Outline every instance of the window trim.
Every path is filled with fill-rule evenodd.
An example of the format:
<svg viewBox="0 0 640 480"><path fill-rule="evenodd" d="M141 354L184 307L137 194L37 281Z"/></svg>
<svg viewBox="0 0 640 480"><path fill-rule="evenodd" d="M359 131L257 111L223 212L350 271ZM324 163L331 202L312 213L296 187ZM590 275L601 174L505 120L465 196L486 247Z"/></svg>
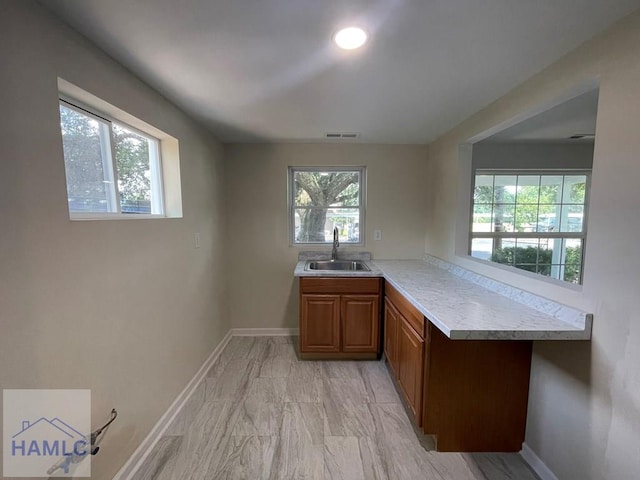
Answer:
<svg viewBox="0 0 640 480"><path fill-rule="evenodd" d="M586 246L587 242L590 195L592 169L581 168L577 169L565 168L553 169L523 168L473 168L471 172L471 185L468 212L469 217L467 247L466 255L471 259L492 266L498 266L512 272L528 274L535 278L555 282L563 286L574 285L581 287L583 284ZM473 233L473 227L475 198L474 194L477 175L511 175L516 176L539 175L551 175L555 176L566 175L582 175L586 177L583 209L582 232L477 232ZM518 268L512 265L495 262L472 256L472 243L474 238L521 238L578 239L582 240L581 253L580 274L578 283L574 284L565 280Z"/></svg>
<svg viewBox="0 0 640 480"><path fill-rule="evenodd" d="M296 206L293 198L294 186L294 172L307 171L313 172L318 171L327 171L344 172L355 171L359 172L360 177L359 196L359 242L345 242L340 244L347 246L365 246L366 206L366 166L362 165L358 166L340 166L330 165L326 166L318 165L312 166L289 166L287 174L287 197L289 240L289 246L294 247L325 246L331 245L331 242L309 242L301 243L295 241L295 210Z"/></svg>
<svg viewBox="0 0 640 480"><path fill-rule="evenodd" d="M109 156L110 164L106 175L115 187L107 195L107 204L115 204L115 211L99 212L75 212L68 209L70 220L129 219L138 219L167 218L164 199L165 195L163 176L162 140L154 135L129 124L98 109L91 107L71 96L60 92L58 104L100 122L101 128L106 124L108 128L109 144ZM151 197L150 201L151 209L160 213L139 213L123 212L120 199L120 192L118 186L118 175L115 143L112 141L114 136L113 129L114 123L150 141L154 151L155 161L151 161L151 153L149 162L151 189ZM102 144L103 138L101 134L100 138ZM153 194L154 190L157 194Z"/></svg>
<svg viewBox="0 0 640 480"><path fill-rule="evenodd" d="M96 220L100 221L104 220L157 219L183 218L182 186L181 177L180 146L178 139L160 128L167 125L167 120L163 117L158 118L158 124L151 124L144 120L144 113L139 113L134 110L130 113L99 97L60 77L57 77L58 94L56 98L56 109L59 109L59 96L67 96L92 109L103 112L116 120L154 137L160 140L159 148L162 171L164 216L149 216L145 214L128 215L104 216L91 216L83 218L73 218L72 221L80 220L85 221Z"/></svg>

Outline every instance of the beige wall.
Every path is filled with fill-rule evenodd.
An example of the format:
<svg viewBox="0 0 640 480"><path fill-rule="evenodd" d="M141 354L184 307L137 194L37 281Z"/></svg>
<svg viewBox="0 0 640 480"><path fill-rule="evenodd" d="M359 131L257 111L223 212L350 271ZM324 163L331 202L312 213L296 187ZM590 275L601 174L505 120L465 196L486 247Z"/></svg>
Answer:
<svg viewBox="0 0 640 480"><path fill-rule="evenodd" d="M113 406L120 415L108 432L99 454L93 458L94 479L108 479L119 469L203 363L228 330L224 267L226 256L222 252L224 213L222 148L191 120L105 55L51 17L34 2L0 2L0 90L3 112L0 122L0 388L91 388L93 425L103 424ZM65 179L58 111L57 75L176 137L180 143L184 219L70 222L67 209ZM201 232L202 248L194 249L193 232Z"/></svg>
<svg viewBox="0 0 640 480"><path fill-rule="evenodd" d="M419 146L317 144L278 144L274 145L230 145L225 147L225 170L227 175L228 231L227 253L234 266L229 270L230 286L230 312L233 327L297 327L298 286L293 274L299 250L314 250L313 247L293 247L289 245L287 199L287 167L299 165L363 165L367 166L366 245L352 249L370 251L376 259L399 259L420 258L424 249L425 169L426 147ZM382 241L373 241L373 229L382 230Z"/></svg>
<svg viewBox="0 0 640 480"><path fill-rule="evenodd" d="M473 145L473 168L487 169L500 168L528 168L551 169L555 168L578 169L592 169L594 143L579 143L575 144L557 143L524 143L478 143Z"/></svg>
<svg viewBox="0 0 640 480"><path fill-rule="evenodd" d="M374 258L418 258L425 251L479 272L595 313L593 342L538 342L535 347L526 442L561 479L633 479L640 467L640 325L633 296L640 288L640 260L634 240L640 235L640 185L638 117L640 110L640 13L582 47L460 125L427 148L418 146L347 145L231 145L223 148L183 114L87 42L42 11L35 2L0 2L0 89L4 111L0 133L0 388L92 388L94 426L102 422L112 406L121 413L94 460L94 478L110 478L130 455L230 327L296 327L298 287L292 275L299 248L289 246L286 191L287 165L367 165L368 191L365 250L373 252ZM584 286L576 291L455 256L460 180L471 165L458 159L458 145L471 137L564 94L576 85L597 78L601 81ZM177 137L180 143L184 219L162 220L69 222L57 103L57 75ZM193 249L193 233L201 232L202 248ZM382 229L381 242L372 241L373 229Z"/></svg>
<svg viewBox="0 0 640 480"><path fill-rule="evenodd" d="M472 117L429 146L430 204L425 251L476 271L594 313L593 341L589 342L537 342L534 351L526 442L560 480L613 479L637 478L640 467L640 319L636 297L640 287L640 258L637 241L640 236L640 140L638 120L640 113L640 13L636 13L573 52ZM563 95L576 86L599 78L600 88L584 281L582 289L565 288L456 256L454 251L459 181L470 166L469 158L458 159L458 146L472 137Z"/></svg>

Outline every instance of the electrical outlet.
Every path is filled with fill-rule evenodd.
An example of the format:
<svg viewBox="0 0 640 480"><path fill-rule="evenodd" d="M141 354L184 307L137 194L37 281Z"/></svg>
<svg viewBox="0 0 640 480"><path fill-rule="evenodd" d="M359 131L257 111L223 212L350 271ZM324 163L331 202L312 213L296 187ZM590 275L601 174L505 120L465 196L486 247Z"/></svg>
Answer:
<svg viewBox="0 0 640 480"><path fill-rule="evenodd" d="M198 249L199 247L200 249L200 233L196 233L198 232L194 233L194 248Z"/></svg>
<svg viewBox="0 0 640 480"><path fill-rule="evenodd" d="M381 230L377 230L379 229L375 230L374 231L374 240L376 241L380 241L382 238Z"/></svg>

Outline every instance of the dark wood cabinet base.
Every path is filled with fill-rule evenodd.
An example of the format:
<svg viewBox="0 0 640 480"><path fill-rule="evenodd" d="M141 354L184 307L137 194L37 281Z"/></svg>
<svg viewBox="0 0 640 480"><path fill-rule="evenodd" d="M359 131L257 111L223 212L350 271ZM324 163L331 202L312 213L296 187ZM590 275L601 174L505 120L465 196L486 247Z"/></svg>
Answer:
<svg viewBox="0 0 640 480"><path fill-rule="evenodd" d="M377 359L380 354L380 328L381 318L380 311L382 284L382 279L375 277L348 278L340 277L301 277L300 282L300 358L305 359Z"/></svg>
<svg viewBox="0 0 640 480"><path fill-rule="evenodd" d="M439 452L517 452L521 450L525 435L532 345L531 341L475 340L451 340L431 324L431 333L428 360L426 364L423 409L423 432L436 436L436 447Z"/></svg>
<svg viewBox="0 0 640 480"><path fill-rule="evenodd" d="M525 434L532 345L532 341L488 340L451 340L421 314L394 288L387 283L385 305L385 354L390 374L413 419L415 426L435 438L436 450L444 452L516 452L521 450Z"/></svg>

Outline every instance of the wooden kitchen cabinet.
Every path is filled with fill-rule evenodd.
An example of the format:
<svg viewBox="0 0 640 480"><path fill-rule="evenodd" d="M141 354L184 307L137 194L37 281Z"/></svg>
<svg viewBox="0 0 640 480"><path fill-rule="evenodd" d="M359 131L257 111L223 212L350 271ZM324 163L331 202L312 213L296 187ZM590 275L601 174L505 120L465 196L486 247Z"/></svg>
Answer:
<svg viewBox="0 0 640 480"><path fill-rule="evenodd" d="M398 369L397 340L398 336L397 332L399 320L399 313L391 301L387 298L385 298L385 306L384 317L385 321L384 328L385 333L384 338L384 349L385 357L394 374L397 375Z"/></svg>
<svg viewBox="0 0 640 480"><path fill-rule="evenodd" d="M423 407L423 432L436 436L437 451L488 452L517 452L521 450L525 435L532 345L532 341L490 340L451 340L434 326L429 324L428 356L426 360Z"/></svg>
<svg viewBox="0 0 640 480"><path fill-rule="evenodd" d="M417 426L422 426L422 413L423 381L425 350L424 331L424 317L392 286L387 283L385 291L385 355L406 403L413 415Z"/></svg>
<svg viewBox="0 0 640 480"><path fill-rule="evenodd" d="M435 436L437 451L474 452L516 452L521 450L525 434L532 342L512 340L452 340L431 323L388 282L385 287L385 317L384 334L385 356L397 387L417 425L423 432Z"/></svg>
<svg viewBox="0 0 640 480"><path fill-rule="evenodd" d="M397 375L399 384L402 389L408 404L416 420L418 426L422 425L422 403L424 356L424 340L409 324L402 316L398 326L398 368Z"/></svg>
<svg viewBox="0 0 640 480"><path fill-rule="evenodd" d="M300 354L303 359L328 359L332 358L355 359L376 359L380 352L380 312L382 279L369 277L365 278L351 277L300 277Z"/></svg>
<svg viewBox="0 0 640 480"><path fill-rule="evenodd" d="M345 295L341 297L340 302L341 307L342 347L342 352L379 352L380 310L380 294L372 294L370 295Z"/></svg>
<svg viewBox="0 0 640 480"><path fill-rule="evenodd" d="M300 340L301 350L308 352L340 352L340 295L328 295L310 294L308 295L302 295L301 300L300 332L301 332Z"/></svg>

